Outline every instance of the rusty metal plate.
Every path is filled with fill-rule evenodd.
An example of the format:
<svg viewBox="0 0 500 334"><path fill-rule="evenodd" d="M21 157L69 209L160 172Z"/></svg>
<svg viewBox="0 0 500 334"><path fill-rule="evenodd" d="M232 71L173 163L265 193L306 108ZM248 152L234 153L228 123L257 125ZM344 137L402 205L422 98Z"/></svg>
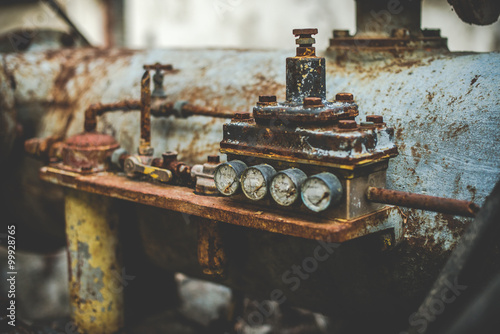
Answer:
<svg viewBox="0 0 500 334"><path fill-rule="evenodd" d="M235 203L226 198L201 196L196 194L190 188L168 185L158 185L145 182L131 180L123 176L109 173L104 173L92 175L83 175L58 169L53 167L43 167L40 171L40 176L43 180L64 186L88 192L179 212L235 225L247 227L295 237L339 243L380 231L394 229L394 236L396 241L402 237L403 216L397 207L388 206L374 213L351 220L329 219L322 217L296 213L292 215L286 212L249 204Z"/></svg>

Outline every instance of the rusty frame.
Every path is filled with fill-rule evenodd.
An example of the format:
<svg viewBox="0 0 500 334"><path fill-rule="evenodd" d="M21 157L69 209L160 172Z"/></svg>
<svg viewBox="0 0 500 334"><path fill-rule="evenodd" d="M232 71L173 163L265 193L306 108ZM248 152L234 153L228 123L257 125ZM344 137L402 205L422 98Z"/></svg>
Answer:
<svg viewBox="0 0 500 334"><path fill-rule="evenodd" d="M45 181L74 189L174 211L203 218L244 227L257 229L289 236L340 243L380 231L391 231L396 242L402 238L402 229L405 218L398 207L387 206L377 212L350 220L332 219L296 212L292 213L277 209L259 206L248 203L237 203L225 197L204 196L196 194L190 188L171 185L159 185L130 179L124 176L111 173L104 173L85 175L64 170L51 166L40 168L40 178Z"/></svg>

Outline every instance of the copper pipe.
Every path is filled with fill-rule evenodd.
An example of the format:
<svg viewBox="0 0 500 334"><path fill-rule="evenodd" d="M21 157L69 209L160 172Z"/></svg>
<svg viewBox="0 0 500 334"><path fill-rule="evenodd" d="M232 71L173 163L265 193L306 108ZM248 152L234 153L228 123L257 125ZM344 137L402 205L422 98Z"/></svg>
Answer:
<svg viewBox="0 0 500 334"><path fill-rule="evenodd" d="M140 136L140 144L139 151L146 151L150 149L151 145L151 86L150 88L151 79L149 71L145 71L145 72L141 80L141 100L140 107L141 111L140 128L141 133Z"/></svg>
<svg viewBox="0 0 500 334"><path fill-rule="evenodd" d="M371 201L379 203L389 204L406 207L442 213L468 217L474 217L480 208L475 203L468 201L451 199L432 196L379 188L372 187L368 187L367 192L367 198Z"/></svg>

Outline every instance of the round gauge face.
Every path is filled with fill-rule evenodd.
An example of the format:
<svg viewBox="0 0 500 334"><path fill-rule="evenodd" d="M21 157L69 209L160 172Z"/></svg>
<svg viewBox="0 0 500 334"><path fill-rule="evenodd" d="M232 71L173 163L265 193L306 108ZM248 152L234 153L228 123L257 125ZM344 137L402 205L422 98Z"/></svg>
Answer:
<svg viewBox="0 0 500 334"><path fill-rule="evenodd" d="M241 178L242 188L245 195L250 199L254 200L258 200L262 199L266 196L267 192L267 182L265 177L261 171L255 168L249 167L243 174Z"/></svg>
<svg viewBox="0 0 500 334"><path fill-rule="evenodd" d="M303 202L309 209L313 211L318 212L326 210L329 206L331 202L331 193L330 189L326 183L322 179L312 177L305 181L302 187L302 198Z"/></svg>
<svg viewBox="0 0 500 334"><path fill-rule="evenodd" d="M270 188L270 192L273 199L280 205L285 206L289 206L296 202L298 198L300 193L298 185L286 174L282 173L278 173L274 178L271 184Z"/></svg>
<svg viewBox="0 0 500 334"><path fill-rule="evenodd" d="M239 182L237 173L235 169L230 165L226 163L227 164L223 164L217 168L214 175L214 179L216 186L220 193L226 196L230 196L236 193L239 187Z"/></svg>

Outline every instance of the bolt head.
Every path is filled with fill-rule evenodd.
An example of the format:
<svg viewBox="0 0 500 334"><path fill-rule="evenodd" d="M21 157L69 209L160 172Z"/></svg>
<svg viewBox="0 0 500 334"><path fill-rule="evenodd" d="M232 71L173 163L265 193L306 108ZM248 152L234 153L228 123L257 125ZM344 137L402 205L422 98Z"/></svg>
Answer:
<svg viewBox="0 0 500 334"><path fill-rule="evenodd" d="M318 34L318 29L316 28L308 28L304 29L294 29L293 31L293 35L297 36L302 35L314 35Z"/></svg>
<svg viewBox="0 0 500 334"><path fill-rule="evenodd" d="M277 97L273 95L266 95L262 96L259 96L259 102L264 103L272 103L277 102Z"/></svg>
<svg viewBox="0 0 500 334"><path fill-rule="evenodd" d="M353 94L349 93L339 93L337 94L336 95L336 101L346 102L350 102L354 101L354 99Z"/></svg>
<svg viewBox="0 0 500 334"><path fill-rule="evenodd" d="M357 124L356 121L352 120L340 120L338 124L339 128L342 129L353 129L357 128Z"/></svg>
<svg viewBox="0 0 500 334"><path fill-rule="evenodd" d="M365 117L367 122L372 122L376 124L384 123L383 116L379 115L370 115Z"/></svg>
<svg viewBox="0 0 500 334"><path fill-rule="evenodd" d="M251 118L250 113L235 113L234 115L234 119L241 120L247 120Z"/></svg>
<svg viewBox="0 0 500 334"><path fill-rule="evenodd" d="M322 99L317 97L306 97L303 102L304 108L321 107L323 106Z"/></svg>

